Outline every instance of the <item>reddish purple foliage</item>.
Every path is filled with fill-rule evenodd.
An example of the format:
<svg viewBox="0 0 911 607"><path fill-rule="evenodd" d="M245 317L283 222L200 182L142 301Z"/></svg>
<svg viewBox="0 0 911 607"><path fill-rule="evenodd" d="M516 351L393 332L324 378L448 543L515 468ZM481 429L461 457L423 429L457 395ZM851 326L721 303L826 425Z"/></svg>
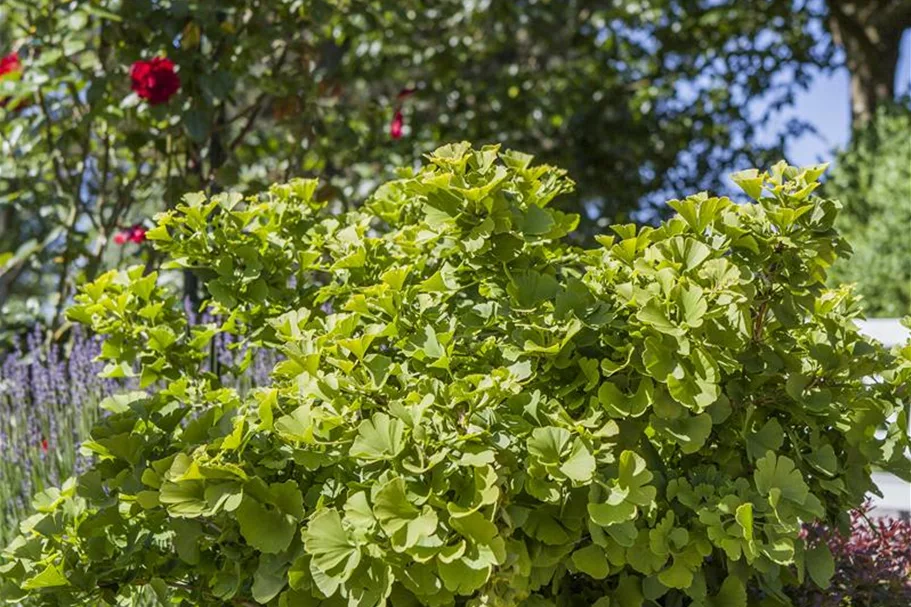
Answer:
<svg viewBox="0 0 911 607"><path fill-rule="evenodd" d="M851 534L847 536L821 527L807 528L807 537L811 545L819 541L827 541L835 561L835 573L830 587L821 591L809 580L796 590L789 593L798 607L879 607L911 605L911 521L890 519L869 520L864 512L854 512L852 516Z"/></svg>

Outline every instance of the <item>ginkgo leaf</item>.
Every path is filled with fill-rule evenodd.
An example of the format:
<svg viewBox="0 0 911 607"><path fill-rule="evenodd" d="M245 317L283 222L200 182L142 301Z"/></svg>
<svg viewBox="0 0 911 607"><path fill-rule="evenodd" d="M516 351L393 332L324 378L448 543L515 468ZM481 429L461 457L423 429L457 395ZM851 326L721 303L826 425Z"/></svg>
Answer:
<svg viewBox="0 0 911 607"><path fill-rule="evenodd" d="M376 413L369 419L362 421L358 428L358 434L353 443L350 450L350 456L367 461L376 461L392 459L398 456L404 448L405 425L400 419L392 418L383 413Z"/></svg>
<svg viewBox="0 0 911 607"><path fill-rule="evenodd" d="M773 417L765 422L758 432L751 432L747 437L747 450L752 458L758 459L764 456L768 451L777 452L783 443L784 435L781 425L777 419Z"/></svg>
<svg viewBox="0 0 911 607"><path fill-rule="evenodd" d="M673 336L681 336L684 332L671 321L663 305L653 298L642 308L637 313L637 319L649 326L662 333Z"/></svg>
<svg viewBox="0 0 911 607"><path fill-rule="evenodd" d="M543 462L557 464L561 461L561 457L564 450L567 446L572 436L570 432L564 428L554 427L547 427L543 428L535 428L527 442L528 451L532 455L536 457Z"/></svg>
<svg viewBox="0 0 911 607"><path fill-rule="evenodd" d="M784 498L801 505L806 501L809 489L801 474L795 467L794 461L785 456L777 456L771 451L764 457L757 461L754 476L756 486L761 494L768 495L774 490L778 490Z"/></svg>
<svg viewBox="0 0 911 607"><path fill-rule="evenodd" d="M606 577L610 568L606 558L602 549L595 545L590 545L574 552L572 556L572 561L579 570L593 578L598 579L602 579Z"/></svg>
<svg viewBox="0 0 911 607"><path fill-rule="evenodd" d="M824 543L819 543L805 552L805 557L806 567L811 579L819 588L824 589L828 587L835 572L835 562L829 547Z"/></svg>
<svg viewBox="0 0 911 607"><path fill-rule="evenodd" d="M689 286L682 290L679 299L679 303L682 309L682 319L685 324L692 328L697 328L701 326L703 322L703 318L708 308L708 304L700 287L694 285Z"/></svg>
<svg viewBox="0 0 911 607"><path fill-rule="evenodd" d="M578 483L584 483L591 479L596 466L596 462L589 449L579 437L573 438L571 433L563 428L553 427L535 428L527 442L529 452L537 461L546 466L554 473L558 472L567 478Z"/></svg>
<svg viewBox="0 0 911 607"><path fill-rule="evenodd" d="M725 579L716 595L712 597L709 603L709 607L747 607L747 594L746 589L742 581L731 574Z"/></svg>
<svg viewBox="0 0 911 607"><path fill-rule="evenodd" d="M44 569L35 575L25 580L22 585L23 590L41 589L65 586L70 584L61 568L54 564L48 564Z"/></svg>
<svg viewBox="0 0 911 607"><path fill-rule="evenodd" d="M378 488L374 496L373 514L386 533L394 538L394 543L401 548L409 548L417 544L434 533L437 527L438 519L436 512L426 505L422 510L410 502L403 479L395 478Z"/></svg>
<svg viewBox="0 0 911 607"><path fill-rule="evenodd" d="M599 387L598 396L599 402L613 415L617 417L637 417L643 414L647 409L652 400L652 382L647 378L643 378L635 392L631 394L624 393L611 382L605 381Z"/></svg>
<svg viewBox="0 0 911 607"><path fill-rule="evenodd" d="M241 533L247 542L261 552L272 554L285 550L290 544L297 530L295 519L275 509L268 507L249 497L245 497L235 512Z"/></svg>
<svg viewBox="0 0 911 607"><path fill-rule="evenodd" d="M560 466L560 470L567 478L580 484L590 481L597 465L594 457L588 448L581 439L577 438L573 442L570 451L568 455Z"/></svg>
<svg viewBox="0 0 911 607"><path fill-rule="evenodd" d="M319 512L312 518L303 533L304 543L308 554L312 556L313 564L324 572L328 573L338 570L343 572L342 577L348 578L360 561L361 553L342 526L341 518L336 510L328 509Z"/></svg>

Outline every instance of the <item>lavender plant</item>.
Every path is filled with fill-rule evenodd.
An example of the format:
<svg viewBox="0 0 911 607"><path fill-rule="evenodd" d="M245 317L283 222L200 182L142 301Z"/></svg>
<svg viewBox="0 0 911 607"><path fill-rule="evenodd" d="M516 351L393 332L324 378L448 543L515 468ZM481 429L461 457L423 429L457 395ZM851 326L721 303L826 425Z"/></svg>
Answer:
<svg viewBox="0 0 911 607"><path fill-rule="evenodd" d="M96 421L101 400L119 388L117 381L98 377L102 365L94 360L100 350L100 342L80 332L76 332L68 345L45 346L41 329L37 327L23 340L18 341L8 353L0 359L0 452L3 456L0 460L0 543L5 543L15 534L17 522L25 516L29 499L34 493L59 484L60 480L80 470L87 463L77 452L77 446Z"/></svg>
<svg viewBox="0 0 911 607"><path fill-rule="evenodd" d="M105 398L133 387L134 379L101 377L104 365L96 360L101 350L101 341L78 328L65 343L46 344L44 329L37 325L24 339L17 340L10 351L0 354L0 499L0 545L5 545L16 535L18 522L26 517L32 495L58 485L69 476L82 472L88 465L88 457L79 453L79 445L87 437L94 423L104 412L102 405ZM213 341L211 357L203 369L218 373L226 384L244 391L255 385L264 385L275 362L262 352L254 355L249 369L243 374L235 373L234 369L247 352L234 345L230 335L218 335ZM208 324L216 320L207 315L198 316L188 311L191 324Z"/></svg>

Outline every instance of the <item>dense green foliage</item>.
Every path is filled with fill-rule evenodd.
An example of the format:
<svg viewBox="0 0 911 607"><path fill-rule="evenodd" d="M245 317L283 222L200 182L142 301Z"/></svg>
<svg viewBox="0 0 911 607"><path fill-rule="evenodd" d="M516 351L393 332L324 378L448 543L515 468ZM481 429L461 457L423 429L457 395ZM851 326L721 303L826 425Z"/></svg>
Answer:
<svg viewBox="0 0 911 607"><path fill-rule="evenodd" d="M908 140L911 129L911 106L897 105L880 111L873 122L857 133L848 149L839 156L831 178L825 185L825 193L844 202L844 209L839 218L838 227L854 249L853 257L838 262L833 268L832 282L855 282L867 315L873 317L898 317L911 313L911 145Z"/></svg>
<svg viewBox="0 0 911 607"><path fill-rule="evenodd" d="M807 68L825 59L806 30L817 17L788 0L689 2L650 0L634 3L381 0L196 1L178 0L6 0L0 8L0 56L18 50L22 71L0 85L0 182L0 311L5 325L26 325L33 316L59 316L81 277L90 280L111 266L158 262L148 247L112 245L115 234L177 203L184 191L232 189L252 194L291 177L319 175L324 180L318 198L341 197L357 204L400 164L409 164L444 140L501 141L569 169L579 182L578 196L565 196L561 204L578 212L584 199L596 217L625 221L630 212L666 193L717 182L728 167L760 165L768 160L750 141L759 123L743 101L761 97L773 106L787 102L794 86L779 86L782 74L794 72L793 83L806 82ZM164 54L175 64L182 86L174 97L154 106L130 92L130 64ZM397 141L390 137L389 124L400 105L405 133ZM582 225L590 234L605 228L592 222Z"/></svg>
<svg viewBox="0 0 911 607"><path fill-rule="evenodd" d="M105 336L106 376L138 375L141 389L107 402L111 415L100 422L84 448L97 458L90 472L36 498L36 512L4 555L2 593L11 601L26 597L40 605L111 604L140 588L152 588L166 605L454 606L746 607L748 587L765 596L763 605L786 605L784 586L808 578L824 587L834 568L825 545L807 551L799 533L803 522L839 523L872 489L871 466L881 466L911 478L906 457L911 347L900 361L860 336L852 321L859 311L849 289L826 289L826 269L845 246L833 228L839 204L813 195L822 167L742 172L734 180L755 201L745 205L702 194L669 203L678 214L656 229L619 225L586 251L566 243L578 219L550 207L573 186L561 170L531 164L531 156L462 144L437 149L423 168L380 187L362 210L338 213L337 205L316 200L317 181L297 180L252 197L189 195L148 234L171 267L199 271L212 296L206 305L224 321L188 329L181 304L159 276L140 267L107 273L83 289L69 315ZM250 348L280 353L271 384L243 396L200 369L210 341L218 333L234 333Z"/></svg>

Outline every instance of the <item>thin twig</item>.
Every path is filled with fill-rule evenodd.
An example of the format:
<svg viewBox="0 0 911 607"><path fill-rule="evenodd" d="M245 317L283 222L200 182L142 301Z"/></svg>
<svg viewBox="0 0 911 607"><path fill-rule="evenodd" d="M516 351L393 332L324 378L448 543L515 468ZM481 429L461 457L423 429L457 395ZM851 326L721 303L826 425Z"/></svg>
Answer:
<svg viewBox="0 0 911 607"><path fill-rule="evenodd" d="M243 127L235 138L228 144L228 150L233 151L238 144L243 140L252 128L262 109L263 103L268 96L266 92L262 92L256 99L253 104L254 108ZM275 78L275 73L279 71L283 65L287 57L291 45L286 44L272 69L271 77Z"/></svg>
<svg viewBox="0 0 911 607"><path fill-rule="evenodd" d="M59 151L54 145L54 137L51 129L52 121L50 113L41 87L38 87L38 91L39 105L42 111L46 136L46 143L48 148L48 152L56 172L58 179L63 182L68 182L72 186L70 171L66 162L66 158L59 155Z"/></svg>

